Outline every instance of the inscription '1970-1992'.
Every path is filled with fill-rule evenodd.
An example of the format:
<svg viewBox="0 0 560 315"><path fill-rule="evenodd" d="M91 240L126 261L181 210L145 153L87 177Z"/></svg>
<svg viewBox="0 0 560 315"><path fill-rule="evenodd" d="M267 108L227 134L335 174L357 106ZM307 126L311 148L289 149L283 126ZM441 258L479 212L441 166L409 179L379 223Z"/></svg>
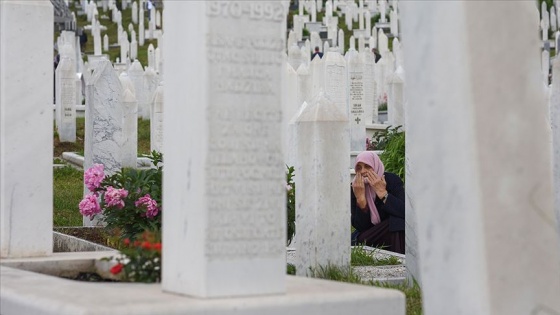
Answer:
<svg viewBox="0 0 560 315"><path fill-rule="evenodd" d="M284 21L284 6L277 1L259 2L261 1L207 1L207 15L217 17L217 16L237 18L243 18L247 17L254 20L259 20Z"/></svg>

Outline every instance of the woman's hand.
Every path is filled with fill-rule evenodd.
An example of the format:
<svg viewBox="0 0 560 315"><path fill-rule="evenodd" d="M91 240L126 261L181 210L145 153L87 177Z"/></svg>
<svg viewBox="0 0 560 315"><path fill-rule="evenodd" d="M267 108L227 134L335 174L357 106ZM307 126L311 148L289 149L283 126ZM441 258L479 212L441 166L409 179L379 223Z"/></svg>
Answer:
<svg viewBox="0 0 560 315"><path fill-rule="evenodd" d="M369 184L374 190L379 198L383 198L387 193L386 186L387 186L384 175L382 176L377 175L372 169L367 169L366 174Z"/></svg>
<svg viewBox="0 0 560 315"><path fill-rule="evenodd" d="M353 184L352 186L353 192L356 198L357 202L358 205L360 209L366 209L367 207L367 201L365 195L365 187L364 180L360 173L356 173L356 179Z"/></svg>

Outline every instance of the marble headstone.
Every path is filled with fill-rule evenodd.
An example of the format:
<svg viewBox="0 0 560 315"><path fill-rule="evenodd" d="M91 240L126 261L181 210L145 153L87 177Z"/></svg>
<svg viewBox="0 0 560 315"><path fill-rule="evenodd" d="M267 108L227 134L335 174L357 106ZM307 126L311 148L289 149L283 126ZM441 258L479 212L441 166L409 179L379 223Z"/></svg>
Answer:
<svg viewBox="0 0 560 315"><path fill-rule="evenodd" d="M122 125L123 115L121 99L122 99L122 87L119 79L109 60L103 59L97 61L91 65L92 71L86 83L86 98L84 160L84 169L88 169L95 164L104 164L105 174L111 175L120 170L122 163L121 149L123 144ZM98 223L90 221L88 217L84 217L84 225L87 226Z"/></svg>
<svg viewBox="0 0 560 315"><path fill-rule="evenodd" d="M297 156L296 173L298 177L298 182L296 186L296 225L297 237L296 250L297 254L296 265L297 276L311 276L312 270L316 270L321 266L333 265L344 269L350 265L350 199L348 195L350 186L350 175L348 169L350 163L349 150L350 152L347 114L341 110L337 104L327 98L325 93L321 92L306 105L295 119L295 123L297 135Z"/></svg>
<svg viewBox="0 0 560 315"><path fill-rule="evenodd" d="M406 178L407 194L412 190L420 257L419 263L422 285L423 309L426 314L502 314L515 315L560 313L560 249L553 200L550 127L546 122L546 106L539 66L539 40L533 17L535 4L531 2L470 1L426 2L404 1L400 3L402 15L402 32L407 41L403 48L407 80L406 99L415 101L407 110L407 155L413 168L412 178ZM446 38L446 50L438 48L441 38ZM496 38L515 38L515 41L496 42ZM465 39L476 39L477 45L469 45Z"/></svg>
<svg viewBox="0 0 560 315"><path fill-rule="evenodd" d="M162 287L164 291L201 297L239 296L279 294L285 292L286 241L285 180L281 135L281 72L285 64L285 45L287 2L271 1L259 1L259 5L269 8L271 13L255 19L248 13L254 3L250 1L239 2L244 8L238 16L232 9L235 2L199 1L168 1L164 13L166 40L170 43L179 43L172 48L163 50L165 62L175 67L166 73L164 89L165 108L164 113L164 143L166 168L175 170L164 176L163 242ZM178 138L183 145L175 145Z"/></svg>

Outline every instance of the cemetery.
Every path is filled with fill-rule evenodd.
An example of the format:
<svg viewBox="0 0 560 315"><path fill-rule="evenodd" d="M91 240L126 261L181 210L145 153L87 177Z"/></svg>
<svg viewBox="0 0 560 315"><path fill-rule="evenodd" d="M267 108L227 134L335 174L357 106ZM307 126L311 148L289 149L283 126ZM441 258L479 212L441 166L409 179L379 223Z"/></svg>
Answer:
<svg viewBox="0 0 560 315"><path fill-rule="evenodd" d="M555 58L560 36L559 0L512 1L289 0L213 1L128 0L0 0L0 314L429 314L560 314L560 58Z"/></svg>

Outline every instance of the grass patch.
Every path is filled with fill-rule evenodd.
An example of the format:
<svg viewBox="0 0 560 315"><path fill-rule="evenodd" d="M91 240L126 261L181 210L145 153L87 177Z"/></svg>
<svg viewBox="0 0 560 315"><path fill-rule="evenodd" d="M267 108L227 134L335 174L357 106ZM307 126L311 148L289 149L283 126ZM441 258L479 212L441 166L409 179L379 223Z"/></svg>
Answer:
<svg viewBox="0 0 560 315"><path fill-rule="evenodd" d="M420 286L416 282L411 287L408 283L398 284L392 284L375 282L371 281L364 283L359 276L354 273L351 268L342 268L330 265L325 267L321 266L315 270L311 270L312 277L336 281L359 284L374 286L389 289L393 289L398 290L404 293L406 297L406 315L422 315L422 298Z"/></svg>
<svg viewBox="0 0 560 315"><path fill-rule="evenodd" d="M350 267L344 268L332 265L325 266L320 266L315 269L311 268L310 273L312 277L317 278L330 280L350 283L363 284L361 279Z"/></svg>
<svg viewBox="0 0 560 315"><path fill-rule="evenodd" d="M139 156L144 155L149 155L151 151L150 148L150 120L143 119L139 118L138 120L138 124L137 145L138 145L137 150Z"/></svg>
<svg viewBox="0 0 560 315"><path fill-rule="evenodd" d="M421 290L418 284L414 281L414 285L411 286L407 283L399 284L373 283L369 283L371 285L383 288L391 289L395 289L400 291L404 293L406 297L406 315L423 315L422 304L422 297Z"/></svg>
<svg viewBox="0 0 560 315"><path fill-rule="evenodd" d="M78 210L78 205L83 196L83 172L68 166L61 168L57 168L53 170L53 177L54 181L53 192L53 224L55 227L62 226L82 226L82 216Z"/></svg>
<svg viewBox="0 0 560 315"><path fill-rule="evenodd" d="M287 266L287 274L294 275L296 274L296 269L295 265L288 263Z"/></svg>
<svg viewBox="0 0 560 315"><path fill-rule="evenodd" d="M401 263L399 259L395 256L391 256L384 258L379 259L375 257L374 252L367 251L361 246L354 246L351 251L351 266L373 266L396 265L400 265Z"/></svg>
<svg viewBox="0 0 560 315"><path fill-rule="evenodd" d="M76 142L60 142L59 137L54 121L53 122L53 129L54 157L61 157L63 152L81 152L83 156L85 133L85 117L76 117Z"/></svg>
<svg viewBox="0 0 560 315"><path fill-rule="evenodd" d="M75 152L83 156L84 154L85 124L85 117L76 117L76 142L73 143L69 142L60 142L56 128L53 123L54 132L53 130L54 157L61 157L63 152ZM150 145L150 120L144 120L140 118L138 120L138 156L147 155L151 154Z"/></svg>

